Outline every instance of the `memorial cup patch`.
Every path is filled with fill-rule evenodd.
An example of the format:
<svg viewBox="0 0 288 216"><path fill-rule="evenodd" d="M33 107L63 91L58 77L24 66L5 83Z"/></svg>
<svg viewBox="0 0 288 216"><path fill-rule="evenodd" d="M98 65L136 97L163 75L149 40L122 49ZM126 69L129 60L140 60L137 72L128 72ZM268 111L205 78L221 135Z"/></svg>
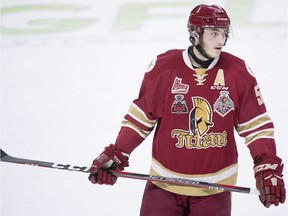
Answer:
<svg viewBox="0 0 288 216"><path fill-rule="evenodd" d="M230 111L234 110L234 104L233 102L229 96L229 92L227 91L221 91L220 94L219 98L217 100L214 105L214 111L218 113L219 115L223 117L229 113Z"/></svg>

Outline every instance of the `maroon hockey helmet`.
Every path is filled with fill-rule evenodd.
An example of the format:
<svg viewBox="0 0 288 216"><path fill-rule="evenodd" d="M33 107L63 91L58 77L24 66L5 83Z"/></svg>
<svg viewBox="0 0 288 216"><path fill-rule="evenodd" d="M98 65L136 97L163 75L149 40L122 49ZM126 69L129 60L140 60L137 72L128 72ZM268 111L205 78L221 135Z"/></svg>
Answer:
<svg viewBox="0 0 288 216"><path fill-rule="evenodd" d="M224 28L229 29L230 27L230 19L227 14L225 10L221 7L216 5L206 5L202 4L197 6L191 11L188 21L187 27L190 34L191 36L191 33L194 29L200 35L201 35L203 28L207 27L218 28Z"/></svg>

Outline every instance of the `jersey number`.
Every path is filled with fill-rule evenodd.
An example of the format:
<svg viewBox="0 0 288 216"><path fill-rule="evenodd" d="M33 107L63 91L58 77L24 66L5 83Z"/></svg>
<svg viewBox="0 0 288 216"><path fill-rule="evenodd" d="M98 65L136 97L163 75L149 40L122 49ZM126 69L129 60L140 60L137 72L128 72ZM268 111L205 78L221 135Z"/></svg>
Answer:
<svg viewBox="0 0 288 216"><path fill-rule="evenodd" d="M260 91L260 89L258 85L256 85L255 88L254 88L258 103L260 105L264 104L264 101L262 95Z"/></svg>

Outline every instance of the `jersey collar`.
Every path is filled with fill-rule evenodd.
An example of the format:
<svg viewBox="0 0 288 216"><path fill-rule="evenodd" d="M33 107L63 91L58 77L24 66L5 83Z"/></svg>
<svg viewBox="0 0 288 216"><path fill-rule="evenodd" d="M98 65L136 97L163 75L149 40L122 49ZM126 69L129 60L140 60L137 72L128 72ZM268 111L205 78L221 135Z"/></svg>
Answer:
<svg viewBox="0 0 288 216"><path fill-rule="evenodd" d="M195 70L192 64L191 63L190 58L189 60L188 48L184 50L183 50L182 54L183 60L187 66L188 67L193 70ZM212 69L217 63L219 59L220 56L218 56L218 57L214 59L207 69L208 70Z"/></svg>

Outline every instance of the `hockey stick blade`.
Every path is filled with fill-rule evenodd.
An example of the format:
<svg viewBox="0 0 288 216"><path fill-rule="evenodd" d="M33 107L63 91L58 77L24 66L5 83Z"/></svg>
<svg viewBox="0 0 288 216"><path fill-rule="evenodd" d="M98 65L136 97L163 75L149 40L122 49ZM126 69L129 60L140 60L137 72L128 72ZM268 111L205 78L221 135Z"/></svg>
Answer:
<svg viewBox="0 0 288 216"><path fill-rule="evenodd" d="M4 162L20 164L34 166L41 167L58 169L62 170L77 171L86 173L90 173L88 171L89 168L85 166L78 166L67 164L63 164L50 162L44 161L33 160L21 158L13 157L9 155L1 149L1 161Z"/></svg>
<svg viewBox="0 0 288 216"><path fill-rule="evenodd" d="M115 171L111 171L115 176L119 177L142 180L172 184L175 184L185 186L189 186L203 188L207 188L213 190L226 191L243 193L250 194L254 194L259 195L259 191L257 189L237 186L212 183L194 180L188 179L179 178L175 178L160 176L151 175L135 173ZM63 170L76 171L80 172L89 173L89 168L85 166L76 166L68 164L62 164L50 162L34 160L27 159L15 157L9 155L1 149L1 162L15 163L18 164L34 166L41 167L58 169Z"/></svg>

